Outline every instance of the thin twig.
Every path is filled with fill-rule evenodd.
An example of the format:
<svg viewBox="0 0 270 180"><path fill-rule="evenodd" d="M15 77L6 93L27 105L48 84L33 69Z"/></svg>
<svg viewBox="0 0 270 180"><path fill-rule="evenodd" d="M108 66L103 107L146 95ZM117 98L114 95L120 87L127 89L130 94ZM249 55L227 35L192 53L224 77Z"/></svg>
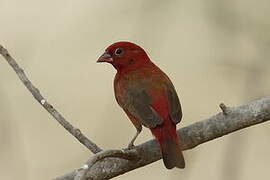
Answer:
<svg viewBox="0 0 270 180"><path fill-rule="evenodd" d="M223 103L220 103L219 107L220 107L224 115L228 115L229 114L229 110L227 106Z"/></svg>
<svg viewBox="0 0 270 180"><path fill-rule="evenodd" d="M6 60L17 74L19 78L31 93L34 97L51 115L68 131L86 147L91 151L94 153L97 153L101 151L101 148L100 148L93 142L81 133L81 131L73 126L67 121L65 119L47 100L43 97L39 91L31 82L25 74L23 70L19 66L15 60L4 47L0 45L0 53Z"/></svg>

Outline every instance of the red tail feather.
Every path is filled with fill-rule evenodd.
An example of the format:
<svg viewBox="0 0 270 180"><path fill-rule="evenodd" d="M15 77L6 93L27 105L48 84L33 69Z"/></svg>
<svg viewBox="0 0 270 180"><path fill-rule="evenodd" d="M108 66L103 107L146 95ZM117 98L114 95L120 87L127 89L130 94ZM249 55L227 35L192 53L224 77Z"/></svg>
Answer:
<svg viewBox="0 0 270 180"><path fill-rule="evenodd" d="M158 142L160 146L162 154L164 164L167 169L171 169L175 167L181 168L185 168L185 163L178 137L176 133L176 125L169 119L170 120L165 120L164 123L156 127L151 129L153 135L154 135Z"/></svg>

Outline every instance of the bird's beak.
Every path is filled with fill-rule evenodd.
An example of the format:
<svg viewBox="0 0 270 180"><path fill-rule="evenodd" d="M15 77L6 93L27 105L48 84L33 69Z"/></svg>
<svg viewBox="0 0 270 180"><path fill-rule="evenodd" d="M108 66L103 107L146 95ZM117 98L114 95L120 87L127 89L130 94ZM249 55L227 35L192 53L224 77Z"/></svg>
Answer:
<svg viewBox="0 0 270 180"><path fill-rule="evenodd" d="M110 63L113 62L113 58L111 56L108 52L106 52L100 56L97 61L97 63L104 62Z"/></svg>

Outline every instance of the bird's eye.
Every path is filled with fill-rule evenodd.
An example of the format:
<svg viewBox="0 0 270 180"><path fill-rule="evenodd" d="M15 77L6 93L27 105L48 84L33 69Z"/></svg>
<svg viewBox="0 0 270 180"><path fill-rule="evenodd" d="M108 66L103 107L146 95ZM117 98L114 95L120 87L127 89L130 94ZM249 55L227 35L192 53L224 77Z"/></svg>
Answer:
<svg viewBox="0 0 270 180"><path fill-rule="evenodd" d="M121 55L123 53L123 49L121 48L117 48L114 53L116 53L114 54L118 56Z"/></svg>

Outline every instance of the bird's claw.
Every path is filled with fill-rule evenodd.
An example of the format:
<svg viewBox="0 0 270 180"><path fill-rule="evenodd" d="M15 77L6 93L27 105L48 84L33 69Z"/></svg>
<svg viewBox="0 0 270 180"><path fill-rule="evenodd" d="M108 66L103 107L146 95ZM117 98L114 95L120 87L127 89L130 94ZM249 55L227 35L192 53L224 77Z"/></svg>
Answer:
<svg viewBox="0 0 270 180"><path fill-rule="evenodd" d="M129 150L133 149L135 147L133 143L130 143L127 148Z"/></svg>

